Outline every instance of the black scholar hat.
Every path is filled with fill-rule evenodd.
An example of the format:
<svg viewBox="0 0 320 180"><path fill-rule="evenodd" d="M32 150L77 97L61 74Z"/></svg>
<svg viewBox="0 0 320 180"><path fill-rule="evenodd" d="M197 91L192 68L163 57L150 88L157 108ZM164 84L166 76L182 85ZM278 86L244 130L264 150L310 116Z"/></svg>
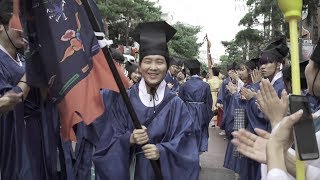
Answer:
<svg viewBox="0 0 320 180"><path fill-rule="evenodd" d="M189 69L196 69L200 68L201 64L198 60L194 59L190 59L192 60L186 60L184 63L185 67Z"/></svg>
<svg viewBox="0 0 320 180"><path fill-rule="evenodd" d="M133 38L139 43L140 47L139 52L139 56L140 62L145 56L152 55L161 55L165 57L167 64L168 68L169 66L169 53L167 45L167 42L170 41L176 32L174 28L164 21L158 21L154 22L151 22L139 23L137 27L135 29L133 34Z"/></svg>
<svg viewBox="0 0 320 180"><path fill-rule="evenodd" d="M259 62L260 58L252 58L254 59L250 59L250 60L245 62L244 64L251 70L253 70L257 67L259 66Z"/></svg>
<svg viewBox="0 0 320 180"><path fill-rule="evenodd" d="M282 63L285 56L286 58L287 54L288 56L289 48L287 47L286 38L283 37L269 44L263 51L261 55L260 62L260 64L265 64L271 62L278 62Z"/></svg>

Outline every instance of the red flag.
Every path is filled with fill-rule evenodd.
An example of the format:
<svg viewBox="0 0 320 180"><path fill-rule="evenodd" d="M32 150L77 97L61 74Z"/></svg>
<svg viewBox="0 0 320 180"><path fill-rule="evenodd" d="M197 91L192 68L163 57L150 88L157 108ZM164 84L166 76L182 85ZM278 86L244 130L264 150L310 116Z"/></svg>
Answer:
<svg viewBox="0 0 320 180"><path fill-rule="evenodd" d="M119 92L118 88L113 77L110 69L107 63L104 55L101 49L98 54L93 57L93 67L91 71L86 78L83 79L72 88L64 97L60 103L58 103L58 107L61 120L61 135L63 139L68 139L75 140L76 138L74 131L72 129L73 126L83 120L87 124L91 123L104 112L103 101L99 92L101 88L109 89L114 91ZM126 88L130 87L129 86L129 82L121 70L117 69Z"/></svg>

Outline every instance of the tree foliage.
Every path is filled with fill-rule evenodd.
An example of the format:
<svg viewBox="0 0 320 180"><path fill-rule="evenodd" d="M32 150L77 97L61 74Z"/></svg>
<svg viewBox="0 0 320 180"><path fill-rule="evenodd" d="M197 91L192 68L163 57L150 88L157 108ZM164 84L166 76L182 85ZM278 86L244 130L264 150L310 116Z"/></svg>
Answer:
<svg viewBox="0 0 320 180"><path fill-rule="evenodd" d="M133 41L131 37L133 29L135 28L137 24L141 22L161 20L161 18L166 15L161 11L161 7L157 6L154 2L151 2L147 0L96 0L98 6L104 19L108 26L108 37L113 40L116 44L131 45ZM201 28L197 26L188 25L180 22L173 25L177 30L176 34L169 44L169 49L171 53L180 56L190 58L194 58L198 56L199 52L199 48L202 44L197 43L197 38L196 34L200 32Z"/></svg>
<svg viewBox="0 0 320 180"><path fill-rule="evenodd" d="M220 59L221 63L223 64L227 64L229 62L236 62L243 61L242 58L243 57L242 52L243 54L242 50L237 43L233 40L231 41L223 41L221 42L222 44L226 49L226 55L222 57L224 57L224 59Z"/></svg>
<svg viewBox="0 0 320 180"><path fill-rule="evenodd" d="M262 34L259 30L255 29L248 28L238 32L235 37L235 42L242 50L242 59L247 60L258 57L260 53L260 46L264 44L260 43L264 41Z"/></svg>
<svg viewBox="0 0 320 180"><path fill-rule="evenodd" d="M176 54L184 57L191 58L195 58L198 56L199 52L199 48L202 44L201 43L197 43L197 37L196 35L201 31L201 27L184 24L180 22L178 22L172 26L177 30L177 32L175 36L173 38L169 43L169 49L172 54Z"/></svg>
<svg viewBox="0 0 320 180"><path fill-rule="evenodd" d="M222 43L226 48L226 56L223 56L221 61L223 66L230 62L236 61L237 62L247 60L258 57L261 52L262 47L264 47L266 43L271 41L272 39L276 39L286 34L288 28L285 23L281 12L279 8L276 0L248 0L246 1L249 11L243 17L239 22L238 26L243 26L246 28L239 31L235 36L234 40L229 42L222 41ZM263 30L261 31L255 28L259 26L263 26Z"/></svg>
<svg viewBox="0 0 320 180"><path fill-rule="evenodd" d="M248 4L250 10L242 19L239 24L239 25L243 25L249 27L254 26L263 25L263 34L265 39L271 39L279 37L279 36L283 35L286 30L281 27L286 27L285 24L282 14L279 8L276 0L247 0L247 6Z"/></svg>
<svg viewBox="0 0 320 180"><path fill-rule="evenodd" d="M156 7L154 2L152 2L145 0L96 0L97 4L100 10L102 15L105 19L105 20L108 25L108 32L109 38L114 40L116 43L129 45L132 41L130 38L130 34L135 26L140 22L145 21L152 21L161 19L162 12L160 7Z"/></svg>

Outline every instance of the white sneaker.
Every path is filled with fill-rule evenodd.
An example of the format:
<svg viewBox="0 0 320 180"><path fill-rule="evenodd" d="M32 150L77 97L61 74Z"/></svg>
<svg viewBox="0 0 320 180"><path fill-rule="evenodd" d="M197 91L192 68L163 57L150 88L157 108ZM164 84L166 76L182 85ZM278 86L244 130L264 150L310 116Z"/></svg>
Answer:
<svg viewBox="0 0 320 180"><path fill-rule="evenodd" d="M218 134L221 136L222 136L226 135L225 131L222 131Z"/></svg>

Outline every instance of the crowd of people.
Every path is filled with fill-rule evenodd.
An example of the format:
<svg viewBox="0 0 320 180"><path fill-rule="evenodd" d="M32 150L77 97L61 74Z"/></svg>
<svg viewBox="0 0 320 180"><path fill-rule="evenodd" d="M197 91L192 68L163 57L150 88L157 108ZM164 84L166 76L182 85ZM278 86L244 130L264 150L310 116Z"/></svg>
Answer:
<svg viewBox="0 0 320 180"><path fill-rule="evenodd" d="M302 114L302 110L292 114L288 114L288 94L292 93L291 67L286 60L289 50L285 38L281 38L267 45L259 58L237 64L228 64L228 76L223 83L219 93L223 107L223 118L221 127L225 130L228 141L224 164L224 167L232 170L242 179L292 179L296 176L295 155L294 150L288 148L293 147L293 125L299 121ZM314 131L317 137L317 145L319 148L319 139L318 135L319 125L319 78L318 74L319 70L319 55L320 46L317 46L309 60L304 60L300 62L301 94L308 98L314 122ZM306 162L306 179L320 179L318 171L319 165L319 159Z"/></svg>
<svg viewBox="0 0 320 180"><path fill-rule="evenodd" d="M0 135L0 179L7 180L62 180L87 180L93 177L100 180L117 179L123 180L134 179L143 180L160 179L155 174L156 165L164 180L183 179L198 180L201 167L199 157L204 152L208 151L209 128L218 127L222 130L220 134L225 136L228 143L223 166L234 171L241 180L272 179L295 179L295 154L292 148L293 143L292 128L300 119L302 111L288 115L288 95L292 90L291 68L287 61L289 51L285 37L278 39L267 46L259 57L239 63L228 63L227 74L225 78L217 67L209 67L208 74L201 70L201 63L196 59L191 58L183 61L176 57L170 56L167 43L174 37L176 30L164 21L140 23L134 30L134 40L140 44L138 62L126 61L119 49L109 48L115 64L119 67L120 73L124 73L130 83L127 93L142 128L138 129L132 121L131 114L127 108L121 94L107 89L100 90L106 110L94 123L88 125L81 122L73 127L78 142L62 139L60 135L59 113L54 102L50 100L47 88L37 88L30 86L25 71L27 58L23 55L26 44L19 18L12 15L12 1L0 1ZM318 131L320 127L320 46L319 43L309 61L301 61L301 93L308 97L313 115L318 148L320 140ZM320 178L320 163L318 159L306 163L306 179L311 180Z"/></svg>

